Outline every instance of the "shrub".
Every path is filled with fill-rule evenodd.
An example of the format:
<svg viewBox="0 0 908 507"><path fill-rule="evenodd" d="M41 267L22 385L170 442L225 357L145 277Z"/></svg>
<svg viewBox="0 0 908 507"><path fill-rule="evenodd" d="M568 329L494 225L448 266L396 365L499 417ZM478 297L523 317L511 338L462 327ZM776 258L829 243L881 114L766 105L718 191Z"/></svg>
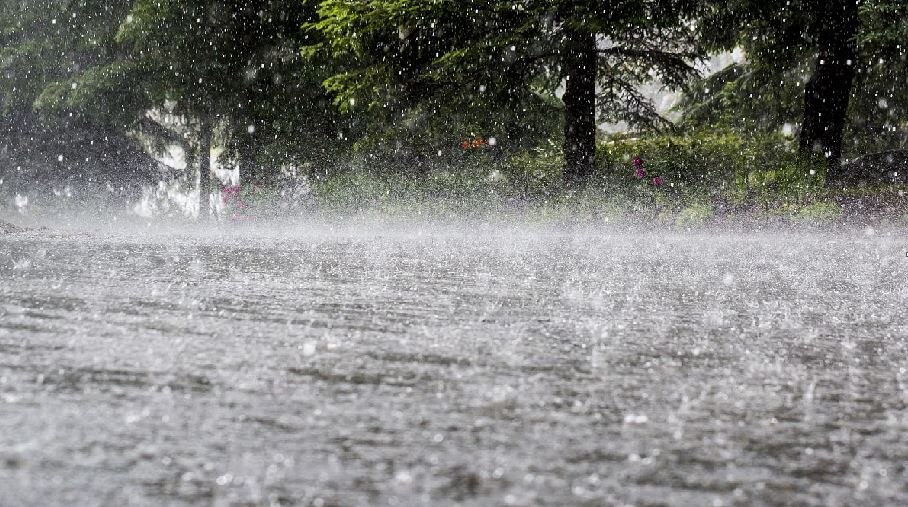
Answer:
<svg viewBox="0 0 908 507"><path fill-rule="evenodd" d="M457 150L434 158L415 172L410 165L364 160L347 169L311 179L312 192L317 207L324 209L436 210L472 214L518 208L534 208L544 215L587 215L597 217L634 216L638 220L667 220L682 225L694 225L706 221L718 212L739 211L776 212L795 209L819 202L825 198L823 160L802 160L790 141L778 135L758 134L748 137L729 132L701 132L682 135L659 135L637 138L613 136L598 145L596 170L591 184L581 190L565 188L562 176L563 159L559 147L554 144L510 154L495 149ZM634 159L641 156L647 174L645 178L634 178ZM662 186L656 186L652 180L657 176L663 177ZM822 214L831 211L819 205L813 210Z"/></svg>
<svg viewBox="0 0 908 507"><path fill-rule="evenodd" d="M706 194L735 206L760 205L767 208L778 202L792 199L803 200L822 191L824 180L824 161L815 159L805 160L799 155L791 142L780 135L756 134L746 137L730 132L695 132L682 135L661 135L638 138L615 136L600 145L598 160L599 172L605 180L632 182L632 160L638 156L643 158L649 176L663 176L666 185L683 194Z"/></svg>
<svg viewBox="0 0 908 507"><path fill-rule="evenodd" d="M801 220L813 222L827 222L832 221L838 218L842 215L842 210L840 206L834 202L817 202L805 206L797 210L795 217Z"/></svg>

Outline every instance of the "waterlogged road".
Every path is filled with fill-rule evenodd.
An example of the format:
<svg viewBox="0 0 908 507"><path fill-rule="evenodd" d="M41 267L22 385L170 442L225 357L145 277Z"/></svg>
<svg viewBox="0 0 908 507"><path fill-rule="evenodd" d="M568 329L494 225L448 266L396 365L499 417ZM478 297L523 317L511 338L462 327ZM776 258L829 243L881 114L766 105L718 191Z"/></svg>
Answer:
<svg viewBox="0 0 908 507"><path fill-rule="evenodd" d="M856 230L686 234L508 225L305 225L206 231L153 229L81 233L30 232L0 236L0 505L565 505L908 504L908 242L904 233Z"/></svg>

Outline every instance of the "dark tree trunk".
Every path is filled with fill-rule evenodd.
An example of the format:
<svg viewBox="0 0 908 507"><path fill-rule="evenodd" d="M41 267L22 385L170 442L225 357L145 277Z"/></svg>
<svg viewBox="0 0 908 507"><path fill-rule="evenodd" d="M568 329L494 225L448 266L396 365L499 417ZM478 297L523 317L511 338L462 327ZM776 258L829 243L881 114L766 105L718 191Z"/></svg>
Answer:
<svg viewBox="0 0 908 507"><path fill-rule="evenodd" d="M595 35L591 33L572 31L566 33L563 62L567 81L563 100L565 108L564 131L565 138L563 147L565 159L564 178L568 184L582 184L588 181L593 171L595 156L595 141L596 125L595 102L597 71L597 52Z"/></svg>
<svg viewBox="0 0 908 507"><path fill-rule="evenodd" d="M251 184L260 184L263 176L257 163L254 150L252 147L252 141L244 141L238 147L238 151L240 178L240 183L244 185Z"/></svg>
<svg viewBox="0 0 908 507"><path fill-rule="evenodd" d="M210 160L212 137L212 126L210 121L207 117L203 117L200 121L199 130L199 145L197 154L199 171L199 220L206 220L210 213L211 173L211 165Z"/></svg>
<svg viewBox="0 0 908 507"><path fill-rule="evenodd" d="M818 53L814 72L805 88L804 115L799 142L801 152L805 154L821 153L827 158L827 181L834 182L846 177L840 170L843 136L855 73L856 43L855 39L859 24L856 0L830 0L823 11L816 13L821 24L817 33Z"/></svg>

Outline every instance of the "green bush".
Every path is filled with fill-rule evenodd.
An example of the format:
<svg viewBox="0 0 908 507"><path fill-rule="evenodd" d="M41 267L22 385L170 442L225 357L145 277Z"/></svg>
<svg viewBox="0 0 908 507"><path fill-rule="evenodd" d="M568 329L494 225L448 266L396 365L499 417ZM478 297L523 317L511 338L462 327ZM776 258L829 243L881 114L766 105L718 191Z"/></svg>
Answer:
<svg viewBox="0 0 908 507"><path fill-rule="evenodd" d="M827 222L832 221L838 218L842 215L842 209L836 202L817 202L802 207L796 211L795 218L805 221L814 222Z"/></svg>
<svg viewBox="0 0 908 507"><path fill-rule="evenodd" d="M598 158L599 171L604 180L629 184L642 184L633 177L632 159L639 155L645 162L647 181L654 176L662 176L666 186L681 194L705 194L733 206L761 206L767 208L782 202L792 200L806 200L820 192L824 185L824 163L819 159L803 160L790 141L780 135L756 134L746 137L735 132L693 132L682 135L661 135L637 138L622 136L615 136L600 144Z"/></svg>
<svg viewBox="0 0 908 507"><path fill-rule="evenodd" d="M709 220L714 214L714 210L710 205L700 202L694 202L680 210L675 221L678 226L696 226L701 225Z"/></svg>
<svg viewBox="0 0 908 507"><path fill-rule="evenodd" d="M553 145L510 154L495 149L457 150L434 157L415 172L411 166L365 160L348 169L321 176L311 181L314 203L321 209L478 213L498 212L504 209L519 209L547 217L625 218L689 226L704 223L717 213L746 212L804 217L832 216L835 212L827 203L822 160L802 160L790 140L774 135L745 136L728 132L703 132L680 135L659 135L637 138L615 135L598 145L596 172L590 185L583 189L566 188L562 177L563 161L559 146ZM644 180L634 178L633 158L642 156L648 174ZM658 188L651 183L654 176L661 176L665 183Z"/></svg>
<svg viewBox="0 0 908 507"><path fill-rule="evenodd" d="M510 157L501 170L511 183L517 195L526 198L536 198L554 195L563 190L563 156L553 147L522 152Z"/></svg>

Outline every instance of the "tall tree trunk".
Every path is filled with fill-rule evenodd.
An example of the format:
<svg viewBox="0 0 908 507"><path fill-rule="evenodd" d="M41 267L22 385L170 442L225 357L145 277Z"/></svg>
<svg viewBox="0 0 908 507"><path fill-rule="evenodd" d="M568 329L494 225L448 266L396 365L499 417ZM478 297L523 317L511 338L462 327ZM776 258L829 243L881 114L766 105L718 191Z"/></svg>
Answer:
<svg viewBox="0 0 908 507"><path fill-rule="evenodd" d="M595 108L595 101L597 70L597 51L595 34L586 32L567 30L563 61L567 80L563 100L565 108L564 129L564 154L565 158L564 177L568 184L582 184L587 182L593 171L595 156L596 119Z"/></svg>
<svg viewBox="0 0 908 507"><path fill-rule="evenodd" d="M240 183L244 185L257 184L261 183L262 175L255 157L255 152L253 148L253 141L249 140L243 140L238 147L239 169L240 172L239 177Z"/></svg>
<svg viewBox="0 0 908 507"><path fill-rule="evenodd" d="M211 166L210 159L213 127L210 120L207 116L203 116L200 120L199 129L199 147L197 155L198 159L199 175L199 220L205 220L209 217L210 211L211 175Z"/></svg>
<svg viewBox="0 0 908 507"><path fill-rule="evenodd" d="M843 136L855 74L856 43L855 39L859 25L857 0L830 0L822 12L816 13L821 25L817 34L818 52L814 73L806 85L804 103L804 115L799 142L801 152L805 154L822 153L827 159L827 181L836 182L847 176L841 173L840 161L842 152Z"/></svg>

